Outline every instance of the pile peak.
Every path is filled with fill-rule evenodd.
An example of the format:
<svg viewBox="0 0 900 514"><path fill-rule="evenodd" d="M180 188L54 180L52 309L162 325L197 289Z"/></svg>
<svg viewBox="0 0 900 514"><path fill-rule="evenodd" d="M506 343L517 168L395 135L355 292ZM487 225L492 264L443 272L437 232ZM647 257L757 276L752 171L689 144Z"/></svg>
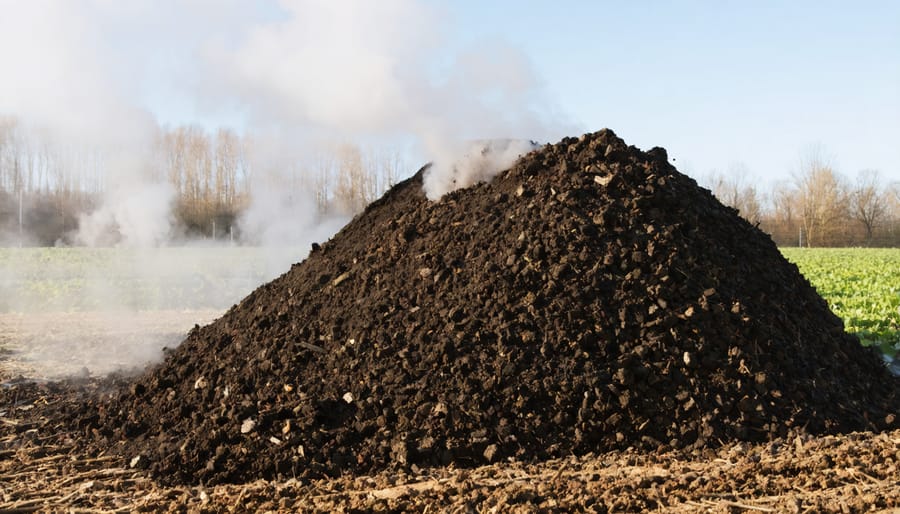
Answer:
<svg viewBox="0 0 900 514"><path fill-rule="evenodd" d="M535 149L493 180L428 201L421 188L425 169L385 194L300 264L251 294L211 325L198 329L126 390L94 407L86 431L107 442L126 441L116 450L174 482L244 481L260 477L315 476L370 472L392 467L481 464L509 458L527 460L632 447L650 451L713 446L729 440L762 440L800 429L816 433L887 427L896 423L897 383L876 357L843 331L842 323L770 239L669 164L663 148L642 152L606 130Z"/></svg>

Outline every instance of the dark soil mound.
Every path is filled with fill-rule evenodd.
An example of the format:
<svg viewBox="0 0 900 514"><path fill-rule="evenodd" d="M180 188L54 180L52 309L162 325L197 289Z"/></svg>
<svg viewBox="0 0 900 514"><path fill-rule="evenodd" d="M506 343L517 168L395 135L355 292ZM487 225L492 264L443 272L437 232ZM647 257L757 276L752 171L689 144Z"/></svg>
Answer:
<svg viewBox="0 0 900 514"><path fill-rule="evenodd" d="M196 330L160 364L80 420L84 432L122 452L133 464L150 466L162 479L178 482L246 481L258 477L316 476L368 472L396 466L471 465L509 458L531 460L634 446L649 450L714 446L733 439L760 440L802 429L816 433L896 427L898 384L876 357L844 332L841 322L769 238L670 165L662 148L643 153L606 130L537 149L491 182L455 192L432 203L421 192L422 172L398 185L288 273L255 291L213 324Z"/></svg>

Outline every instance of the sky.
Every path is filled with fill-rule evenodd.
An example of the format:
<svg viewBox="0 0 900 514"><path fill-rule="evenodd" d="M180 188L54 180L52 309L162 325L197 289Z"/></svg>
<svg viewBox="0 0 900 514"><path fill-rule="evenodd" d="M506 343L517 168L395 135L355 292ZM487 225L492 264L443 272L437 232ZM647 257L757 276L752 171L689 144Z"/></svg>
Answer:
<svg viewBox="0 0 900 514"><path fill-rule="evenodd" d="M677 168L695 177L742 168L761 184L790 179L812 147L822 150L836 170L852 178L861 169L877 169L888 182L900 179L900 1L678 1L608 2L604 1L344 0L0 0L0 111L54 127L65 135L127 145L154 122L166 125L196 124L275 134L290 142L328 137L407 142L418 159L440 154L449 138L514 137L547 141L608 127L638 148L665 147Z"/></svg>
<svg viewBox="0 0 900 514"><path fill-rule="evenodd" d="M698 175L742 165L753 175L767 181L789 178L796 171L800 157L814 147L823 149L839 171L850 176L865 168L879 169L883 176L900 179L900 2L793 1L789 2L684 1L520 3L471 1L457 4L467 38L496 37L508 40L528 55L560 108L587 131L609 126L630 143L643 148L664 146L682 170Z"/></svg>

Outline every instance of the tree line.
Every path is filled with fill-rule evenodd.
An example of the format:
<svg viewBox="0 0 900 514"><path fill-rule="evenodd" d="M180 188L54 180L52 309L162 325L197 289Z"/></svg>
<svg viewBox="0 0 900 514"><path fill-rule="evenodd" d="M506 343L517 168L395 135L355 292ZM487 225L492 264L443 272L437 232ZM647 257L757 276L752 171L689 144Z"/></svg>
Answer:
<svg viewBox="0 0 900 514"><path fill-rule="evenodd" d="M900 181L891 182L885 181L878 170L862 169L852 179L838 172L817 150L803 158L796 173L790 179L778 181L766 191L760 189L742 165L733 166L728 173L713 173L702 180L719 200L737 210L740 215L769 234L779 246L827 247L858 246L900 247Z"/></svg>
<svg viewBox="0 0 900 514"><path fill-rule="evenodd" d="M208 131L198 126L158 127L147 147L131 156L110 156L108 151L88 145L62 144L51 136L27 126L13 117L0 118L0 244L9 244L21 230L35 243L47 245L66 241L67 235L78 227L79 216L97 208L107 194L114 193L117 181L127 180L169 184L173 193L172 216L186 237L210 237L230 231L250 203L256 187L296 193L296 201L313 202L320 213L354 214L376 198L408 170L400 151L394 149L366 148L350 143L322 145L300 152L271 148L268 141L253 135L241 135L230 129Z"/></svg>
<svg viewBox="0 0 900 514"><path fill-rule="evenodd" d="M412 169L400 151L361 147L348 143L308 149L295 155L273 147L263 135L241 135L229 129L209 131L197 126L157 127L147 150L127 162L111 158L105 150L84 145L66 144L11 117L0 117L0 244L13 244L19 231L29 234L33 244L51 245L63 241L78 227L80 215L93 211L114 188L116 177L168 183L173 193L172 216L188 237L211 237L229 233L252 199L254 188L267 187L295 193L314 202L319 213L356 214ZM851 179L836 171L820 152L809 153L792 176L763 190L745 167L737 164L724 173L712 173L700 179L722 202L736 209L743 217L771 235L775 242L783 246L900 246L900 182L886 182L877 170L862 170ZM129 166L129 174L116 168Z"/></svg>

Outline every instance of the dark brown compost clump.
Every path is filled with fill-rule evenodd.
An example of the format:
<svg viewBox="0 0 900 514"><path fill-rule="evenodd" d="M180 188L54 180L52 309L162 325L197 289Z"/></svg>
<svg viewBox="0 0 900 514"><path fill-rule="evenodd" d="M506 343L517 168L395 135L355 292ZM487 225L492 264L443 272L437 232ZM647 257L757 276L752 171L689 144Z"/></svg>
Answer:
<svg viewBox="0 0 900 514"><path fill-rule="evenodd" d="M422 191L422 171L396 186L301 263L247 297L213 324L193 330L185 341L123 391L91 406L78 422L83 432L135 465L147 466L165 481L190 483L367 473L387 468L441 465L469 466L511 458L526 461L632 447L648 450L704 448L732 440L764 440L797 430L824 433L896 426L898 384L873 353L861 347L796 268L782 257L772 240L668 163L664 149L642 152L605 130L537 149L493 180L428 201Z"/></svg>

